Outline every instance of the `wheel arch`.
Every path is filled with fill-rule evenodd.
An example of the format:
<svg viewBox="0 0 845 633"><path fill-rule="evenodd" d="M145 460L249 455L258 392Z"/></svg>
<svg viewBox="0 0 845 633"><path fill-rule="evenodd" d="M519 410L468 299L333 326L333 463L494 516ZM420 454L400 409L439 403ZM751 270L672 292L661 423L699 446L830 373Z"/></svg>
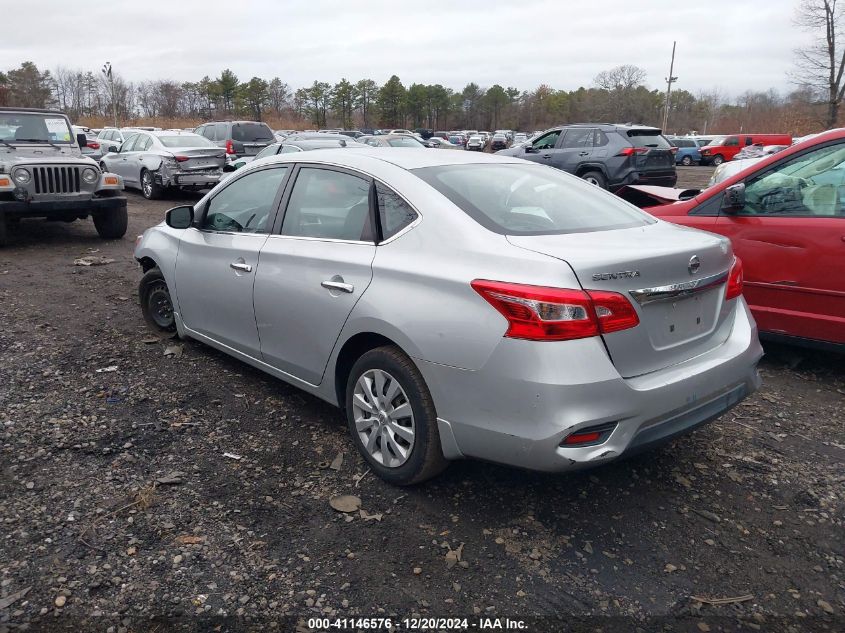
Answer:
<svg viewBox="0 0 845 633"><path fill-rule="evenodd" d="M382 346L394 346L408 354L398 343L384 335L374 332L359 332L347 339L338 351L334 366L334 392L339 408L345 408L345 395L346 386L352 367L358 359L367 352Z"/></svg>
<svg viewBox="0 0 845 633"><path fill-rule="evenodd" d="M600 163L583 163L576 168L575 176L582 177L585 173L593 171L597 171L602 174L606 181L608 181L608 175L604 166Z"/></svg>

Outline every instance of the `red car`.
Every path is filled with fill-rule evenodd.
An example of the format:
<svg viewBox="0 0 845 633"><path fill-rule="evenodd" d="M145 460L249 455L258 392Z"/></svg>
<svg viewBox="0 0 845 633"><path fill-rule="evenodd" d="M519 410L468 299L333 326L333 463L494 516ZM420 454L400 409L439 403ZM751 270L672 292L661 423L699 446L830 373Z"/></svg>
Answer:
<svg viewBox="0 0 845 633"><path fill-rule="evenodd" d="M710 164L717 166L732 159L745 147L756 145L764 146L771 145L790 145L792 141L792 136L784 134L734 134L714 141L700 148L701 164Z"/></svg>
<svg viewBox="0 0 845 633"><path fill-rule="evenodd" d="M734 251L744 265L744 294L762 334L804 344L830 346L845 352L845 129L838 129L820 135L765 158L729 178L686 199L656 207L637 201L651 214L671 222L721 234L731 239ZM661 197L665 202L680 191L644 187L633 193L650 195L652 204Z"/></svg>

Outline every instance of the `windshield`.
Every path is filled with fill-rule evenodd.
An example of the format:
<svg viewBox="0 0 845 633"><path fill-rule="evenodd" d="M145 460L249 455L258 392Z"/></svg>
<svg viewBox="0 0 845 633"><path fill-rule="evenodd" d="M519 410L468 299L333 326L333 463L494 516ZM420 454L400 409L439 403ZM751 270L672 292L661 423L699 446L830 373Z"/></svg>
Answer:
<svg viewBox="0 0 845 633"><path fill-rule="evenodd" d="M554 169L536 165L504 164L467 164L442 166L417 169L412 172L437 190L483 226L496 233L514 235L537 235L597 231L642 226L655 222L653 218L618 198L590 184Z"/></svg>
<svg viewBox="0 0 845 633"><path fill-rule="evenodd" d="M45 143L50 142L54 143L69 144L75 142L75 138L64 116L39 113L0 113L0 138L8 143Z"/></svg>
<svg viewBox="0 0 845 633"><path fill-rule="evenodd" d="M232 139L238 141L246 142L263 141L274 141L275 137L270 129L267 125L260 123L248 123L237 123L232 126Z"/></svg>
<svg viewBox="0 0 845 633"><path fill-rule="evenodd" d="M708 142L707 143L708 146L717 146L722 145L726 138L727 137L720 137L722 138L717 138L713 139Z"/></svg>
<svg viewBox="0 0 845 633"><path fill-rule="evenodd" d="M424 147L424 145L415 139L408 137L400 138L388 139L387 142L391 147L411 147L415 148Z"/></svg>
<svg viewBox="0 0 845 633"><path fill-rule="evenodd" d="M164 136L159 136L158 139L165 147L172 148L193 148L216 147L216 145L204 137L192 134L182 134L184 135Z"/></svg>

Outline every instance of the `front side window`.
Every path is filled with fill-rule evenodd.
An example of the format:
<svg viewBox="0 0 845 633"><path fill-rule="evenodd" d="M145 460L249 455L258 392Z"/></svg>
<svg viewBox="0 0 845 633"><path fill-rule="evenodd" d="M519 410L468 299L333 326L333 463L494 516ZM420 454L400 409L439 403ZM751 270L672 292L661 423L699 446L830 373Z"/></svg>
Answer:
<svg viewBox="0 0 845 633"><path fill-rule="evenodd" d="M804 216L845 217L845 143L838 143L805 153L747 181L745 194L746 202L744 207L739 213L743 215L772 216Z"/></svg>
<svg viewBox="0 0 845 633"><path fill-rule="evenodd" d="M152 140L149 136L145 135L139 135L133 147L133 151L145 151L150 148L152 144Z"/></svg>
<svg viewBox="0 0 845 633"><path fill-rule="evenodd" d="M723 142L724 146L737 146L739 145L739 141L738 137L729 137Z"/></svg>
<svg viewBox="0 0 845 633"><path fill-rule="evenodd" d="M433 187L485 228L500 234L521 235L555 234L607 230L643 226L653 223L654 219L622 200L578 179L552 168L531 164L471 164L432 167L416 169L411 171Z"/></svg>
<svg viewBox="0 0 845 633"><path fill-rule="evenodd" d="M275 202L279 187L287 172L287 166L268 169L263 169L248 174L231 183L210 200L201 226L203 230L243 233L267 233L275 207Z"/></svg>
<svg viewBox="0 0 845 633"><path fill-rule="evenodd" d="M132 136L127 138L127 139L124 143L121 148L121 152L125 153L128 152L135 151L134 148L135 144L140 137L138 134Z"/></svg>
<svg viewBox="0 0 845 633"><path fill-rule="evenodd" d="M355 241L373 241L373 231L370 219L369 198L370 183L366 179L345 173L326 169L302 167L297 177L286 210L281 231L282 235Z"/></svg>
<svg viewBox="0 0 845 633"><path fill-rule="evenodd" d="M550 149L554 148L562 131L560 130L555 130L541 136L532 143L533 148L539 150Z"/></svg>
<svg viewBox="0 0 845 633"><path fill-rule="evenodd" d="M388 239L412 223L418 216L415 210L396 192L377 181L376 186L377 202L382 234L382 239Z"/></svg>

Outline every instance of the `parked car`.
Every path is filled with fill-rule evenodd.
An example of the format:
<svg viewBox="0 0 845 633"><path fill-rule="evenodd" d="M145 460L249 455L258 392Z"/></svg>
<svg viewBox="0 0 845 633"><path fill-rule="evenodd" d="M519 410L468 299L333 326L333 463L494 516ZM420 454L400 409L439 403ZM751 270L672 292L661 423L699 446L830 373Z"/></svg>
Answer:
<svg viewBox="0 0 845 633"><path fill-rule="evenodd" d="M509 157L430 151L369 150L329 150L278 156L250 164L219 185L196 204L168 210L165 223L146 230L134 253L144 272L139 288L141 310L151 327L199 340L344 409L352 439L373 472L392 484L413 484L437 475L451 459L471 457L537 470L566 471L605 463L685 433L722 414L758 388L757 363L762 353L754 323L743 299L740 266L725 238L659 221L606 192L554 170Z"/></svg>
<svg viewBox="0 0 845 633"><path fill-rule="evenodd" d="M513 140L513 145L519 145L527 142L528 138L527 134L523 133L515 133Z"/></svg>
<svg viewBox="0 0 845 633"><path fill-rule="evenodd" d="M471 151L483 151L485 146L483 137L477 134L469 136L466 144L465 149Z"/></svg>
<svg viewBox="0 0 845 633"><path fill-rule="evenodd" d="M84 156L81 149L89 141L84 132L74 136L69 119L63 112L43 109L0 107L0 247L7 242L7 225L18 222L23 218L43 218L48 220L70 222L91 217L98 234L105 239L119 239L126 233L128 220L125 197L121 193L123 182L116 174L100 172L96 162Z"/></svg>
<svg viewBox="0 0 845 633"><path fill-rule="evenodd" d="M116 151L105 155L100 163L104 171L111 171L120 175L127 186L140 189L146 199L156 199L162 197L170 187L196 190L214 186L221 178L226 160L224 151L206 138L197 134L171 131L151 132L140 131Z"/></svg>
<svg viewBox="0 0 845 633"><path fill-rule="evenodd" d="M446 140L448 140L450 136L449 132L445 131L436 131L434 134L435 137L440 138Z"/></svg>
<svg viewBox="0 0 845 633"><path fill-rule="evenodd" d="M686 166L697 165L701 163L701 158L700 148L705 144L697 139L689 138L681 138L677 137L668 139L671 145L678 149L675 153L675 163Z"/></svg>
<svg viewBox="0 0 845 633"><path fill-rule="evenodd" d="M103 155L116 150L132 136L139 131L133 128L103 128L98 134L97 139L103 149Z"/></svg>
<svg viewBox="0 0 845 633"><path fill-rule="evenodd" d="M434 134L434 130L426 128L414 128L413 133L417 135L423 139L426 140L430 139Z"/></svg>
<svg viewBox="0 0 845 633"><path fill-rule="evenodd" d="M364 136L364 133L358 130L345 130L339 133L352 138L356 140L362 136Z"/></svg>
<svg viewBox="0 0 845 633"><path fill-rule="evenodd" d="M764 156L745 159L736 159L723 163L716 167L709 181L708 186L719 183L742 171L752 164L759 162Z"/></svg>
<svg viewBox="0 0 845 633"><path fill-rule="evenodd" d="M233 171L243 167L253 160L258 160L262 158L279 154L292 153L322 149L336 149L340 147L366 147L364 144L356 142L351 139L347 141L341 141L330 139L317 139L313 140L287 141L272 144L266 147L254 157L250 160L244 159L240 159L233 163Z"/></svg>
<svg viewBox="0 0 845 633"><path fill-rule="evenodd" d="M743 265L746 297L760 329L766 336L809 345L836 345L845 351L845 275L839 273L845 270L845 129L828 132L772 155L756 159L744 168L688 200L647 209L649 213L675 223L702 229L729 237Z"/></svg>
<svg viewBox="0 0 845 633"><path fill-rule="evenodd" d="M508 145L508 140L506 135L498 132L493 135L491 143L491 150L496 151L506 149Z"/></svg>
<svg viewBox="0 0 845 633"><path fill-rule="evenodd" d="M461 147L465 147L467 139L463 134L451 134L448 139L450 143Z"/></svg>
<svg viewBox="0 0 845 633"><path fill-rule="evenodd" d="M425 149L426 147L421 140L409 134L385 134L387 135L369 136L363 136L358 139L358 142L374 147L385 147L420 148Z"/></svg>
<svg viewBox="0 0 845 633"><path fill-rule="evenodd" d="M732 161L741 160L749 158L755 158L776 153L785 149L788 145L765 145L754 144L756 145L746 146L735 155Z"/></svg>
<svg viewBox="0 0 845 633"><path fill-rule="evenodd" d="M553 128L532 139L530 143L500 151L499 154L514 156L556 167L580 177L593 184L613 191L629 184L647 184L672 187L676 184L677 178L673 149L659 129L633 125L593 124L579 124Z"/></svg>
<svg viewBox="0 0 845 633"><path fill-rule="evenodd" d="M454 144L447 140L443 139L439 137L433 136L427 142L432 146L436 148L443 149L461 149L461 146Z"/></svg>
<svg viewBox="0 0 845 633"><path fill-rule="evenodd" d="M721 139L715 139L701 149L702 164L711 164L717 166L726 161L730 160L744 147L756 144L765 145L790 145L792 141L792 136L783 134L740 134L726 136Z"/></svg>
<svg viewBox="0 0 845 633"><path fill-rule="evenodd" d="M103 153L101 146L95 134L87 127L72 125L71 129L75 138L79 138L80 134L85 137L85 144L80 147L83 156L90 158L95 161L99 161Z"/></svg>
<svg viewBox="0 0 845 633"><path fill-rule="evenodd" d="M274 133L266 123L251 121L226 121L222 122L209 122L198 127L195 132L209 140L217 146L225 149L226 155L230 163L244 156L254 156L266 146L277 141Z"/></svg>

